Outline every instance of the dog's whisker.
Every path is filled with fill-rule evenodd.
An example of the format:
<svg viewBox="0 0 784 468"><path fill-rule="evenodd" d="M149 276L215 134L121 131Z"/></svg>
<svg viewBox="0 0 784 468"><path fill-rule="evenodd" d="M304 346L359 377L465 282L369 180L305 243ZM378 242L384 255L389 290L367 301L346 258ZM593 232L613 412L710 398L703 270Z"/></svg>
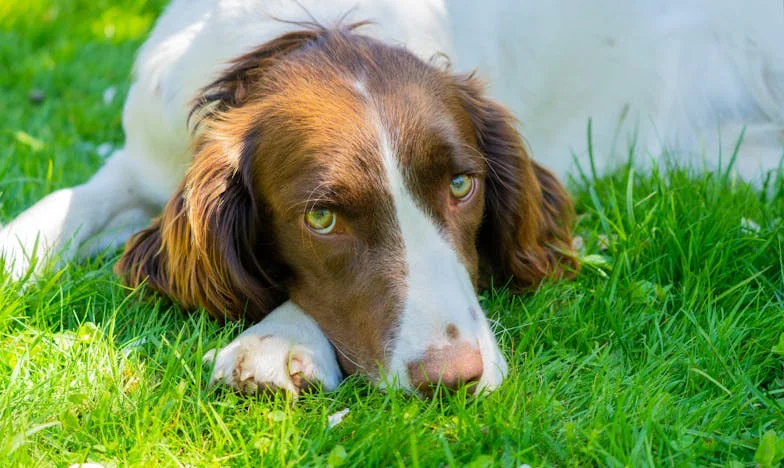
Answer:
<svg viewBox="0 0 784 468"><path fill-rule="evenodd" d="M330 339L334 349L342 356L348 361L354 365L358 369L363 370L366 368L358 362L346 351L345 351L344 347L340 345L338 341L334 339Z"/></svg>

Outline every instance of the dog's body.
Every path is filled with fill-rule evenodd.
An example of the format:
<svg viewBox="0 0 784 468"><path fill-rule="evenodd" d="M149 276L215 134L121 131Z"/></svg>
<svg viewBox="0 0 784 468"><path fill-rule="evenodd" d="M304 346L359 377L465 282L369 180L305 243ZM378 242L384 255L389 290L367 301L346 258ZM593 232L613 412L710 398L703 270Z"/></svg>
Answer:
<svg viewBox="0 0 784 468"><path fill-rule="evenodd" d="M421 375L443 377L453 384L475 380L484 388L494 389L507 372L486 320L478 317L474 288L486 273L509 277L521 287L558 273L568 264L568 204L562 200L561 188L547 172L531 165L517 135L507 124L508 116L484 99L472 80L454 81L436 67L411 62L402 51L390 52L378 44L403 45L423 61L444 53L456 71L476 70L490 84L489 94L510 107L538 160L563 176L572 167L573 155L584 164L589 153L585 136L589 119L593 122L593 150L602 169L626 158L629 141L636 141L637 153L656 156L670 149L687 158L705 154L712 166L721 144L728 154L743 127L747 134L736 169L751 179L759 170L775 168L782 154L784 133L784 8L780 2L347 0L330 2L261 1L261 0L174 0L140 50L123 116L126 143L87 184L53 193L0 231L0 244L9 268L19 278L28 270L35 249L40 262L60 251L67 261L88 244L91 252L119 244L144 226L169 202L162 218L130 244L119 270L133 285L150 279L150 285L188 307L203 306L220 317L263 316L289 294L293 298L217 355L215 378L248 389L269 385L296 391L301 385L299 374L334 387L341 377L330 341L341 354L343 368L378 377L377 369L370 368L380 362L401 386L423 390ZM377 301L359 304L364 293L346 285L351 304L334 297L332 307L401 310L399 317L372 319L358 313L341 330L331 324L342 317L332 312L319 312L304 283L322 281L326 271L311 272L281 238L292 234L282 228L273 237L244 233L255 230L250 221L266 210L278 220L282 212L269 188L279 181L302 183L292 175L290 179L256 173L270 170L249 161L246 175L243 158L264 158L246 153L250 140L261 149L267 142L251 131L251 122L332 135L351 127L341 119L362 107L358 123L376 122L366 130L381 161L376 174L393 202L390 225L400 234L378 245L400 245L400 271L378 273L380 279L362 284ZM481 184L486 172L489 192L465 196L487 197L483 214L478 208L466 215L465 226L455 227L417 194L410 161L395 153L431 117L456 145L482 152L490 167L471 169L471 162L460 163ZM285 87L285 73L276 82L255 86L268 78L249 69L286 69L287 54L321 43L312 54L292 61L293 73L311 76L298 89L318 86L328 96L351 104L329 116L330 99L313 93L324 104L308 114L263 121L270 114L242 114L270 96L287 95L282 107L296 100L299 91ZM225 219L209 219L230 203L231 183L264 185L249 200L257 207L230 226ZM358 40L349 32L296 33L303 30L303 20L327 25L362 20L375 21L357 31L381 42ZM275 268L235 250L258 249L259 242L276 252ZM513 182L522 199L511 209L495 198ZM205 227L232 239L227 247L194 228L194 219L205 217ZM337 68L333 74L319 74L296 60ZM412 110L421 102L423 115L394 109L406 100ZM202 183L213 177L221 182L201 197ZM514 258L485 261L493 248ZM342 267L358 278L374 267ZM510 170L514 179L495 181L496 172ZM500 159L514 151L519 168ZM232 140L233 130L245 124L243 139ZM406 286L388 293L398 276ZM346 337L351 334L364 334L363 345ZM455 169L452 184L467 183ZM384 70L391 63L406 71L396 76L397 70ZM411 88L397 89L399 81L411 81ZM173 237L190 246L173 247ZM210 160L210 148L224 159ZM485 237L498 245L481 247ZM444 271L426 263L443 262ZM371 67L359 74L341 72ZM304 120L319 119L318 129ZM429 94L442 96L427 105ZM275 162L285 170L287 159Z"/></svg>

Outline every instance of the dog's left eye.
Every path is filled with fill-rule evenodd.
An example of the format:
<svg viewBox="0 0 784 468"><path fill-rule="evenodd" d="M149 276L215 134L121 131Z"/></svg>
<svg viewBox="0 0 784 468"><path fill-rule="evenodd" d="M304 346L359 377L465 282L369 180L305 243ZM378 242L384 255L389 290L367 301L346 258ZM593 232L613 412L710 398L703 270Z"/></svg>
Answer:
<svg viewBox="0 0 784 468"><path fill-rule="evenodd" d="M472 193L474 184L474 179L472 176L465 174L461 174L453 177L450 183L450 190L453 197L459 200L465 199Z"/></svg>
<svg viewBox="0 0 784 468"><path fill-rule="evenodd" d="M319 234L329 234L335 227L337 220L336 214L330 210L321 208L319 209L315 209L310 211L305 214L305 220L310 229Z"/></svg>

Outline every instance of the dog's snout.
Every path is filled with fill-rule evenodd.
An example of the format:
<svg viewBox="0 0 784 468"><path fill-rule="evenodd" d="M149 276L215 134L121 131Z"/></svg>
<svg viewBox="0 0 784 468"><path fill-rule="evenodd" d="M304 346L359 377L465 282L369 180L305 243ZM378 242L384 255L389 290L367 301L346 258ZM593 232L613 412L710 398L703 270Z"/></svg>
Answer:
<svg viewBox="0 0 784 468"><path fill-rule="evenodd" d="M435 388L439 383L447 389L455 390L464 385L474 382L478 382L482 376L484 369L482 358L478 348L466 342L462 341L439 348L431 348L426 351L421 360L409 362L407 366L409 376L412 386L425 396L430 396ZM469 390L474 391L477 385L473 385Z"/></svg>

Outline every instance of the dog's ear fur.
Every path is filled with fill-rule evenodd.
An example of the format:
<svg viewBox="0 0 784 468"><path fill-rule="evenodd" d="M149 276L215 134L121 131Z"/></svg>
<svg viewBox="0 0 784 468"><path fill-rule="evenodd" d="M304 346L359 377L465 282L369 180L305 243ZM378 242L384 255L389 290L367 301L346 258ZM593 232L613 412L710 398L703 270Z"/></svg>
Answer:
<svg viewBox="0 0 784 468"><path fill-rule="evenodd" d="M251 118L242 112L243 106L259 98L259 91L252 86L274 61L327 33L316 24L310 28L282 35L235 60L220 77L203 89L190 114L189 121L195 119L194 132L200 132L195 144L192 166L162 214L151 226L130 239L115 270L127 284L134 287L146 282L149 287L172 299L186 309L205 308L214 318L259 320L285 299L285 288L279 284L286 270L274 257L276 251L270 228L259 221L265 207L257 197L253 184L253 161L258 139ZM352 29L362 24L347 26Z"/></svg>
<svg viewBox="0 0 784 468"><path fill-rule="evenodd" d="M551 172L532 161L526 150L525 144L515 127L515 120L505 108L483 96L483 87L476 78L470 76L456 78L463 102L472 122L478 147L488 163L485 196L485 217L477 240L480 257L480 285L488 286L492 277L498 286L508 285L513 292L535 287L545 278L571 276L577 271L578 265L572 252L571 223L575 214L570 199L562 185Z"/></svg>
<svg viewBox="0 0 784 468"><path fill-rule="evenodd" d="M252 164L249 155L227 155L225 141L205 136L200 143L194 162L174 196L151 226L129 240L125 252L116 267L116 272L130 286L135 287L145 282L152 289L169 297L186 309L204 308L215 318L232 320L242 318L259 320L285 299L285 290L278 284L283 269L274 257L274 240L259 220L264 208L257 201L252 186ZM252 152L253 148L237 148L243 153Z"/></svg>

